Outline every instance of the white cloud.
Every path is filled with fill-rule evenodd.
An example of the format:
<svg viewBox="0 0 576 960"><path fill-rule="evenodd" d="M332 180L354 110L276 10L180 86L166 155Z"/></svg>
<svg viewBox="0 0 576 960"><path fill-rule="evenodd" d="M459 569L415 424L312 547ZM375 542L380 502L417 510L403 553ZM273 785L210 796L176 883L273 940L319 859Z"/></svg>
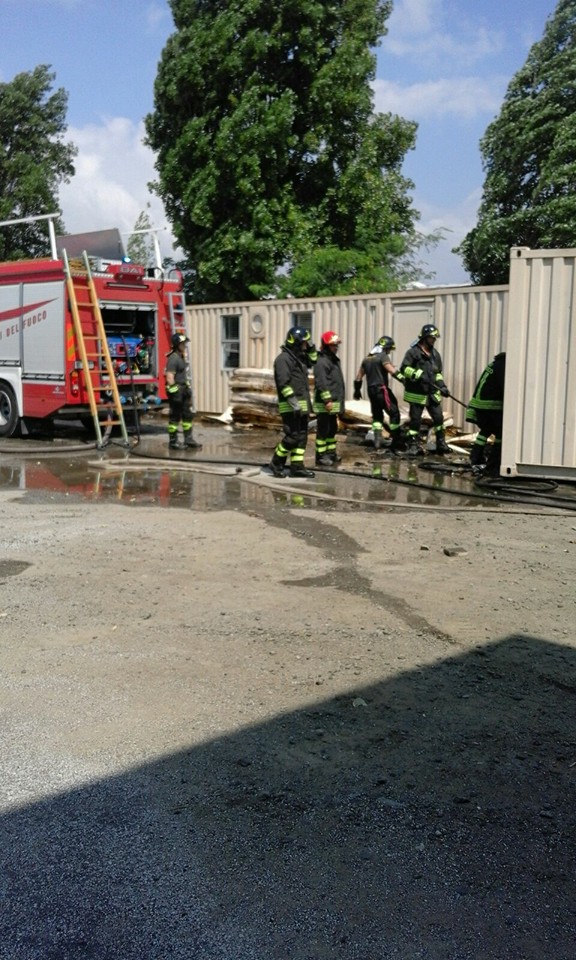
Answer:
<svg viewBox="0 0 576 960"><path fill-rule="evenodd" d="M163 27L164 23L170 19L170 14L168 8L164 5L160 5L156 3L153 3L148 5L145 11L145 20L148 32L152 33Z"/></svg>
<svg viewBox="0 0 576 960"><path fill-rule="evenodd" d="M122 233L130 233L139 215L150 204L149 215L154 227L163 228L167 223L162 203L148 188L148 182L155 179L154 158L151 150L143 144L144 128L142 123L137 124L123 117L115 117L103 121L102 125L91 125L80 128L68 127L67 136L79 149L75 162L76 173L71 182L60 188L60 202L66 230L70 233L116 228ZM158 233L162 254L168 256L173 254L173 241L170 229Z"/></svg>
<svg viewBox="0 0 576 960"><path fill-rule="evenodd" d="M424 232L428 232L442 227L450 231L455 238L453 245L457 244L474 225L477 221L477 212L482 198L482 189L478 187L473 190L460 202L452 208L441 208L422 200L416 193L415 204L421 215L421 221L418 228Z"/></svg>
<svg viewBox="0 0 576 960"><path fill-rule="evenodd" d="M468 282L469 278L465 271L459 256L451 252L454 247L458 246L477 221L477 212L480 204L482 192L481 188L475 188L462 201L452 208L440 208L428 203L416 194L415 198L415 206L419 209L421 216L418 227L424 235L438 229L446 231L444 238L430 252L422 252L421 257L427 268L434 276L430 282L445 284Z"/></svg>
<svg viewBox="0 0 576 960"><path fill-rule="evenodd" d="M399 83L378 79L373 84L376 111L397 113L407 118L414 119L451 115L466 119L487 114L492 115L498 111L502 102L502 92L505 87L505 80L501 78L470 77L444 78L403 86Z"/></svg>
<svg viewBox="0 0 576 960"><path fill-rule="evenodd" d="M481 23L469 21L459 13L457 18L451 15L444 0L401 0L394 5L394 11L388 22L389 31L384 43L386 55L409 59L420 65L443 65L447 69L458 69L463 65L470 65L500 54L506 40L501 32Z"/></svg>
<svg viewBox="0 0 576 960"><path fill-rule="evenodd" d="M396 0L391 17L388 22L389 29L402 35L412 35L432 31L434 24L438 24L442 16L443 6L443 0Z"/></svg>
<svg viewBox="0 0 576 960"><path fill-rule="evenodd" d="M449 32L435 31L417 38L391 38L386 42L386 52L395 56L409 58L421 64L425 58L429 64L441 64L455 66L480 62L499 53L503 46L501 36L483 28L478 28L471 36L459 38Z"/></svg>

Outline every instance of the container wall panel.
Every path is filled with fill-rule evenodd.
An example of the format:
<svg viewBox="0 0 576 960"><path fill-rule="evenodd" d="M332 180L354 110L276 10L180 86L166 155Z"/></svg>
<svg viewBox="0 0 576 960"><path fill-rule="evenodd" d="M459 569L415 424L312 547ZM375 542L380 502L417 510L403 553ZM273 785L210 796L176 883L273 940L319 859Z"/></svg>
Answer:
<svg viewBox="0 0 576 960"><path fill-rule="evenodd" d="M340 356L348 394L351 399L355 375L362 359L380 336L391 335L398 346L392 360L399 366L407 349L425 323L434 322L442 334L438 346L443 357L445 378L455 397L466 403L483 368L495 353L502 349L507 305L507 287L484 288L458 287L405 291L387 294L295 300L271 300L233 304L193 306L188 307L195 388L196 408L203 413L221 413L230 405L229 372L222 370L222 316L240 316L240 367L270 369L290 327L301 320L311 318L312 338L318 346L323 332L333 329L342 338ZM452 414L456 425L464 429L464 409L449 399L444 408ZM394 382L394 390L402 407L402 387Z"/></svg>
<svg viewBox="0 0 576 960"><path fill-rule="evenodd" d="M461 402L449 399L444 402L445 409L450 409L456 425L462 429L473 429L464 422L465 411L462 405L467 403L482 371L490 359L503 348L507 305L507 292L505 288L488 291L478 288L439 295L436 300L434 321L440 330L441 338L437 346L442 355L444 377L453 397Z"/></svg>
<svg viewBox="0 0 576 960"><path fill-rule="evenodd" d="M511 476L522 475L576 480L576 432L574 425L576 402L576 250L532 250L516 247L512 251L510 275L510 307L506 348L507 353L502 454L502 474Z"/></svg>

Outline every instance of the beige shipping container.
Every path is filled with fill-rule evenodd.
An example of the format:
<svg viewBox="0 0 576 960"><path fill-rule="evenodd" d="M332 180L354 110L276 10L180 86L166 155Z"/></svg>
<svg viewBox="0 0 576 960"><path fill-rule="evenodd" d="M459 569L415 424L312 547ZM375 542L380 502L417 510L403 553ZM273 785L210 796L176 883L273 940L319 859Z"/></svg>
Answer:
<svg viewBox="0 0 576 960"><path fill-rule="evenodd" d="M419 289L386 294L312 299L267 300L236 303L188 306L196 410L202 413L220 415L230 404L229 380L234 368L270 369L290 327L301 323L310 329L313 341L319 344L323 332L334 329L342 339L340 354L348 398L352 398L354 378L361 360L382 334L394 337L397 347L392 359L398 365L423 325L432 322L439 328L441 336L438 346L443 358L445 379L454 397L465 404L471 395L479 375L492 356L504 348L508 299L508 286L479 287L457 286ZM442 404L459 428L466 429L463 406L449 399ZM394 389L402 408L402 387L396 383Z"/></svg>
<svg viewBox="0 0 576 960"><path fill-rule="evenodd" d="M506 366L501 475L535 477L574 481L576 477L576 249L558 250L534 250L518 247L511 250L510 275L510 296L506 343Z"/></svg>

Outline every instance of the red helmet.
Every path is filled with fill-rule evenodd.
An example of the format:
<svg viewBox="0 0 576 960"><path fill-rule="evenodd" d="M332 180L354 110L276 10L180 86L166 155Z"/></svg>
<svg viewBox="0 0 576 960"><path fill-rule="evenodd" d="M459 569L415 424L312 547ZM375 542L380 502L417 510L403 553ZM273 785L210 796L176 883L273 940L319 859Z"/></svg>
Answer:
<svg viewBox="0 0 576 960"><path fill-rule="evenodd" d="M321 337L321 342L323 347L326 347L330 345L336 345L341 343L341 340L338 336L334 331L328 331L323 333Z"/></svg>

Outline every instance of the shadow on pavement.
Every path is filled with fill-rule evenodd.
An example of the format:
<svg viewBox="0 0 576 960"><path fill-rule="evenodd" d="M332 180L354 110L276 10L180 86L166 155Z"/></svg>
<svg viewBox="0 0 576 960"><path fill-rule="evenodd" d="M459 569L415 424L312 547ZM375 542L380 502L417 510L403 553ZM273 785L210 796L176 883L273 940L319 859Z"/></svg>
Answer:
<svg viewBox="0 0 576 960"><path fill-rule="evenodd" d="M4 813L0 821L1 881L0 957L4 960L169 960L321 960L325 958L477 960L573 960L576 940L575 836L576 718L576 657L570 650L534 637L509 637L499 642L287 715L30 806Z"/></svg>

